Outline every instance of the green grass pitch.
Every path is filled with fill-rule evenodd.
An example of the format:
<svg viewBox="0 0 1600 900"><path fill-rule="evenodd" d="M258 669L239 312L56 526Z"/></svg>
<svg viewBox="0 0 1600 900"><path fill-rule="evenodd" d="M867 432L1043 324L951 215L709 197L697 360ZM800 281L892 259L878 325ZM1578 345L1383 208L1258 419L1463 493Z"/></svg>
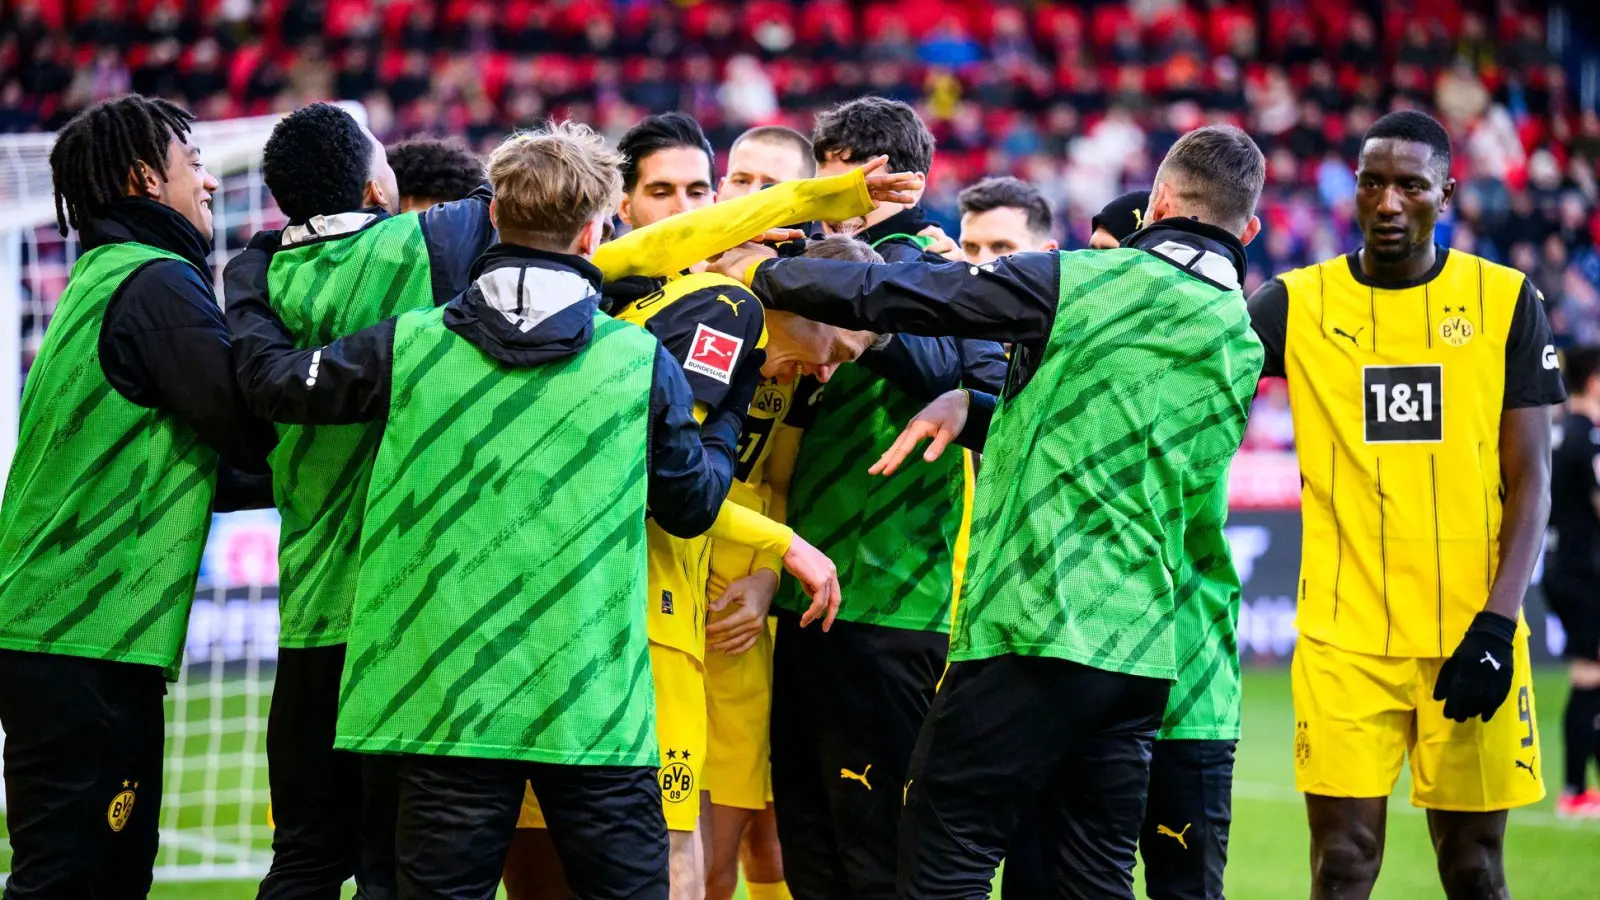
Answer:
<svg viewBox="0 0 1600 900"><path fill-rule="evenodd" d="M1287 669L1248 670L1245 681L1245 735L1238 752L1227 893L1230 900L1280 900L1308 896L1307 833L1301 797L1294 791L1292 755L1293 724ZM1513 812L1507 842L1507 867L1513 895L1540 900L1582 900L1600 895L1600 822L1574 823L1559 821L1553 814L1553 795L1559 786L1560 722L1565 694L1565 676L1557 669L1538 672L1535 693L1544 758L1540 760L1552 797L1535 807ZM1386 857L1374 897L1392 900L1417 900L1440 897L1424 816L1407 803L1408 780L1403 776L1392 803ZM156 900L244 900L254 897L253 881L157 884L150 896ZM215 812L218 825L242 821L241 808L224 805ZM185 742L188 754L204 753L209 739L195 734ZM9 863L9 848L0 849L0 867ZM225 746L226 751L237 752L242 746Z"/></svg>

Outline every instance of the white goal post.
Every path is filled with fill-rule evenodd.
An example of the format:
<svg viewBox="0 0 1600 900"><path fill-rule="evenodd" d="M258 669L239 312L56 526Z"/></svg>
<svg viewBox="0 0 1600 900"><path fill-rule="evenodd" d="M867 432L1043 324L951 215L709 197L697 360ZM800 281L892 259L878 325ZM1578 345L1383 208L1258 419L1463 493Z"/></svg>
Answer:
<svg viewBox="0 0 1600 900"><path fill-rule="evenodd" d="M167 732L157 880L198 880L260 877L270 860L265 731L277 646L277 517L273 510L215 516L188 632L184 668L166 696ZM0 135L0 311L0 487L4 482L16 447L21 386L80 250L76 234L58 234L48 158L54 134ZM192 133L208 169L222 184L213 201L214 236L211 272L220 294L222 267L255 231L284 224L261 175L261 153L277 115L195 123ZM10 870L10 847L0 818L0 874ZM364 125L367 116L359 103L340 103Z"/></svg>

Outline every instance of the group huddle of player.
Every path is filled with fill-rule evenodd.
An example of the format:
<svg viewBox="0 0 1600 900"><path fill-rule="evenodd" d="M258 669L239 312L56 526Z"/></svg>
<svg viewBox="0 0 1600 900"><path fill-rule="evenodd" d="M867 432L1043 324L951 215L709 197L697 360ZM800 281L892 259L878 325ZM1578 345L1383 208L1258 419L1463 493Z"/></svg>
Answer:
<svg viewBox="0 0 1600 900"><path fill-rule="evenodd" d="M1378 874L1386 802L1407 754L1450 898L1507 897L1500 849L1507 809L1542 798L1522 602L1548 512L1548 406L1564 398L1541 302L1522 274L1433 244L1433 224L1454 190L1444 129L1418 112L1387 115L1365 136L1356 191L1364 247L1241 293L1266 163L1248 134L1226 126L1191 131L1164 158L1149 190L1117 198L1094 219L1093 250L1058 252L1050 204L1017 179L988 179L963 192L960 236L951 241L917 207L935 141L909 105L867 96L820 114L812 134L758 127L734 142L724 177L698 124L678 113L647 117L612 147L584 125L562 122L507 137L486 162L428 143L393 149L410 187L375 138L340 108L316 103L281 119L264 149L263 177L289 223L258 235L227 265L220 299L209 280L212 179L177 106L132 95L93 106L65 127L51 156L62 228L77 227L84 246L25 387L19 448L0 511L0 706L13 860L7 898L146 896L159 823L164 679L175 675L210 512L273 504L281 511L280 648L267 734L275 852L260 898L333 898L348 878L369 898L637 898L729 900L742 874L750 898L986 898L1003 858L1006 897L1131 898L1136 854L1151 898L1222 898L1239 716L1238 579L1225 536L1228 474L1260 376L1288 377L1305 487L1294 756L1312 827L1312 897L1367 897Z"/></svg>

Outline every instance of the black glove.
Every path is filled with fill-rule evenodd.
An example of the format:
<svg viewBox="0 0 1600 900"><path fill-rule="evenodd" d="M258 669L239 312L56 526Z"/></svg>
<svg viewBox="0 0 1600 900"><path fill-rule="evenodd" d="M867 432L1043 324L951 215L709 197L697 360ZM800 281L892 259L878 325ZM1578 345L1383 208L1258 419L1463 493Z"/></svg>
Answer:
<svg viewBox="0 0 1600 900"><path fill-rule="evenodd" d="M1492 612L1479 612L1451 657L1442 665L1433 693L1434 699L1444 701L1444 716L1457 722L1465 722L1477 715L1487 723L1510 694L1513 682L1513 640L1517 626L1516 621Z"/></svg>

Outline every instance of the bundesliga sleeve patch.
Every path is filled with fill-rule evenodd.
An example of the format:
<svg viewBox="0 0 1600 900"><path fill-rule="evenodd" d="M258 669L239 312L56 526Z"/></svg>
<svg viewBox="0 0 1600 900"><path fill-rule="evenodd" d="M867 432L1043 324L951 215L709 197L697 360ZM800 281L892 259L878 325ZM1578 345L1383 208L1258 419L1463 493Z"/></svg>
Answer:
<svg viewBox="0 0 1600 900"><path fill-rule="evenodd" d="M697 326L690 353L684 364L684 370L712 378L724 384L731 384L731 376L744 340L710 327L702 323Z"/></svg>

